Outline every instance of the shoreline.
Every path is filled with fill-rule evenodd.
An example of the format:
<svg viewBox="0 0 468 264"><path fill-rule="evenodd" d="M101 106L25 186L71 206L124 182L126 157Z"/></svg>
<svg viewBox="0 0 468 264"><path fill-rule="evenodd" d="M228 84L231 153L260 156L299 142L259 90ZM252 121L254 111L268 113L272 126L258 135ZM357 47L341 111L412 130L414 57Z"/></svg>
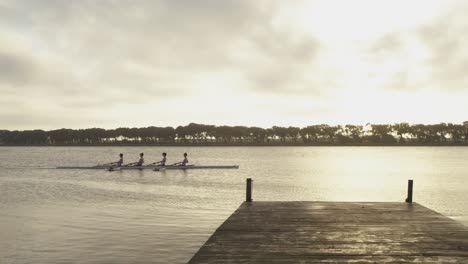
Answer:
<svg viewBox="0 0 468 264"><path fill-rule="evenodd" d="M208 144L204 143L182 144L147 144L142 143L138 144L0 144L0 147L468 147L468 144L447 144L449 143L441 144L413 144L409 143L403 144L287 144L289 143L281 144Z"/></svg>

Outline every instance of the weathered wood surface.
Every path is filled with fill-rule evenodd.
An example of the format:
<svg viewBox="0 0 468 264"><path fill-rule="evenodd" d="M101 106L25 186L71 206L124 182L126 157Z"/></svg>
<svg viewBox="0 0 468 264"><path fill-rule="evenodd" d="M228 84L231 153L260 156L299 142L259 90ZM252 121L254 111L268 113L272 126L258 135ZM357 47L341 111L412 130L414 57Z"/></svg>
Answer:
<svg viewBox="0 0 468 264"><path fill-rule="evenodd" d="M468 227L465 226L419 204L394 203L316 202L253 202L243 204L223 223L188 263L200 263L403 263L407 262L418 263L468 263Z"/></svg>

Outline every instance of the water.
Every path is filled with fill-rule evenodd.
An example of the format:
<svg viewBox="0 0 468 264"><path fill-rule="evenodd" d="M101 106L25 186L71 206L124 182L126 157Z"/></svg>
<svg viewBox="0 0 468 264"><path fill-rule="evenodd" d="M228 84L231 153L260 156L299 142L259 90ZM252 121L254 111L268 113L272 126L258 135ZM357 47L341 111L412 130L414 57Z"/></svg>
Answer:
<svg viewBox="0 0 468 264"><path fill-rule="evenodd" d="M0 257L4 263L186 263L215 230L245 199L245 178L254 178L253 200L387 201L405 201L408 178L415 181L414 200L468 226L468 148L460 147L1 147L0 154ZM75 165L83 166L117 160L118 153L124 152L126 161L136 161L140 152L145 152L146 162L159 160L163 151L168 152L168 162L182 161L182 153L188 152L191 163L209 165L241 165L239 170L145 171L98 171L49 169L56 166Z"/></svg>

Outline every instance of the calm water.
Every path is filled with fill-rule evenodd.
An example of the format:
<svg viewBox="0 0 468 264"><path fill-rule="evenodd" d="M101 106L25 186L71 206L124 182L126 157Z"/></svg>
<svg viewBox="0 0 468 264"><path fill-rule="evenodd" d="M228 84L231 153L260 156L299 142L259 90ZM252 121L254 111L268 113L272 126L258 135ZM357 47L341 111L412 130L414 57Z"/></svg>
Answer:
<svg viewBox="0 0 468 264"><path fill-rule="evenodd" d="M192 147L10 147L1 147L0 153L0 263L186 263L213 232L245 199L245 177L254 178L253 200L383 201L403 201L406 195L407 179L415 180L415 201L468 225L468 148L458 147ZM181 160L183 152L188 151L191 163L209 165L241 165L239 170L146 171L115 171L57 170L50 167L69 165L89 165L116 160L118 153L123 152L127 162L136 161L139 152L145 152L146 162L159 160L162 151L168 152L168 162Z"/></svg>

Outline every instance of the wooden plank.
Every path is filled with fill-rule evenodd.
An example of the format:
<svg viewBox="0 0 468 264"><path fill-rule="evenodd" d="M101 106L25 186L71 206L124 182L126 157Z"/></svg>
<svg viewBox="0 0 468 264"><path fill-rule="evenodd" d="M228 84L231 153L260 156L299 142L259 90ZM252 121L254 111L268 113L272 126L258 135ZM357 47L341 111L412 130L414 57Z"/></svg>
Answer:
<svg viewBox="0 0 468 264"><path fill-rule="evenodd" d="M461 224L425 207L415 203L323 202L253 202L242 204L216 231L188 263L363 263L400 263L405 262L428 263L468 263L468 228Z"/></svg>

